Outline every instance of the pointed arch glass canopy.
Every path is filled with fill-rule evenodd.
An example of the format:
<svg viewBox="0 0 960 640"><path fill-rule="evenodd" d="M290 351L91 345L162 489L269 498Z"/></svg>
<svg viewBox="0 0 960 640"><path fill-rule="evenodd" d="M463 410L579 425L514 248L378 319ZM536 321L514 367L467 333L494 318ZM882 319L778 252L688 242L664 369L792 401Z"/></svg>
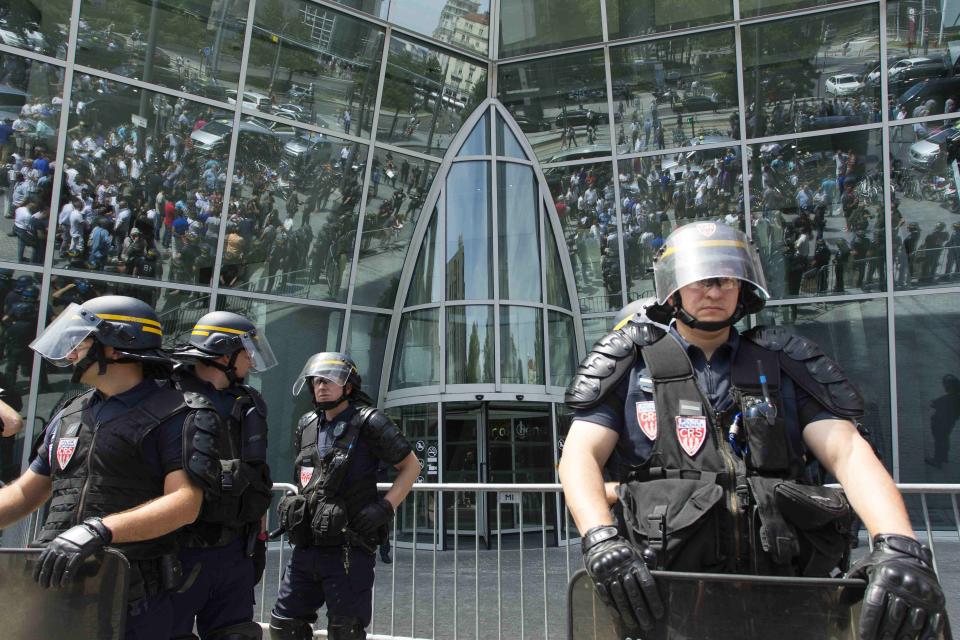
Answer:
<svg viewBox="0 0 960 640"><path fill-rule="evenodd" d="M571 377L578 361L578 321L569 256L558 251L564 238L548 187L529 143L502 104L491 98L478 107L451 145L424 206L425 215L418 221L401 279L391 332L392 356L384 373L388 397L400 397L415 393L475 390L512 391L533 386L545 392L563 386Z"/></svg>

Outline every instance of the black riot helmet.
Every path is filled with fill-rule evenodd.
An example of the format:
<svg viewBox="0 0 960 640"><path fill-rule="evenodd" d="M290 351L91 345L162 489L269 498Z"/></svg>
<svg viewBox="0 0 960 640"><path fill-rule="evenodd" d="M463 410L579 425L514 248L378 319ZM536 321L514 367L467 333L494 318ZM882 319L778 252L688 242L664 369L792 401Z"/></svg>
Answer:
<svg viewBox="0 0 960 640"><path fill-rule="evenodd" d="M347 354L340 352L320 352L309 358L294 383L292 390L294 396L298 395L306 383L310 382L312 395L312 378L321 378L340 386L351 385L350 394L344 393L336 401L322 402L313 401L317 409L328 409L336 406L345 399L350 399L362 404L373 405L373 401L361 390L361 377L355 362Z"/></svg>
<svg viewBox="0 0 960 640"><path fill-rule="evenodd" d="M54 365L61 367L74 366L73 382L78 382L83 373L93 364L99 365L99 375L105 375L107 366L113 361L107 360L103 346L113 347L119 357L115 362L140 362L144 364L144 374L150 377L163 377L175 363L162 348L162 327L156 312L150 305L138 299L126 296L109 295L94 298L80 305L72 302L29 346ZM68 357L89 336L95 341L84 357L72 364Z"/></svg>
<svg viewBox="0 0 960 640"><path fill-rule="evenodd" d="M238 314L227 311L215 311L202 316L194 326L188 343L175 347L172 353L176 359L185 362L200 362L222 370L232 384L238 381L235 367L236 359L241 351L246 351L250 357L253 371L263 372L276 365L277 361L267 339L250 320ZM226 365L214 361L222 356L230 356Z"/></svg>
<svg viewBox="0 0 960 640"><path fill-rule="evenodd" d="M654 259L654 278L658 304L647 309L647 316L657 322L666 322L673 316L692 328L712 331L733 325L746 315L759 312L770 297L758 253L744 233L737 229L721 223L699 222L679 227L668 236ZM740 295L735 312L727 320L710 322L700 321L684 310L680 302L679 289L695 282L717 278L735 278L741 282Z"/></svg>

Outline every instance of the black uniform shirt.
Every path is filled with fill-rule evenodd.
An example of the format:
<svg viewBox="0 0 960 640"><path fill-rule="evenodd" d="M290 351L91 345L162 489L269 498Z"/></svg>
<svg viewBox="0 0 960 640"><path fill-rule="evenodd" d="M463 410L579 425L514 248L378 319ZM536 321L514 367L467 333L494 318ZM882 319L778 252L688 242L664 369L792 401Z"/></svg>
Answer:
<svg viewBox="0 0 960 640"><path fill-rule="evenodd" d="M361 431L354 446L355 450L351 454L349 465L343 481L343 487L349 487L365 476L372 475L376 476L380 463L378 458L365 440ZM323 411L319 411L319 431L317 441L318 452L321 458L330 450L335 439L334 433L338 430L338 425L343 425L342 429L347 430L350 421L358 411L351 402L347 408L328 422Z"/></svg>
<svg viewBox="0 0 960 640"><path fill-rule="evenodd" d="M162 477L171 472L182 469L182 431L186 412L180 412L162 422L144 438L142 446L143 455L147 464L157 475ZM94 392L89 405L97 422L103 422L115 418L140 404L147 398L160 389L155 381L145 378L141 383L122 393L106 398L98 391ZM60 414L56 415L47 426L43 444L37 456L31 464L30 469L39 475L50 476L51 472L49 447L54 434L60 422Z"/></svg>

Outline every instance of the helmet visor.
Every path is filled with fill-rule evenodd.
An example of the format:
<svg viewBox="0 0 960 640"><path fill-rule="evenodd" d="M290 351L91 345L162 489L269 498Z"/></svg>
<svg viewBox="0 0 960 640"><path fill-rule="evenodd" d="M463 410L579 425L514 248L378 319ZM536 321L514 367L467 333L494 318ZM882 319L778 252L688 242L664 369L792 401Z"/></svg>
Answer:
<svg viewBox="0 0 960 640"><path fill-rule="evenodd" d="M250 357L252 364L252 369L254 372L261 373L277 365L278 362L265 335L261 335L255 331L251 331L241 335L241 342L244 348Z"/></svg>
<svg viewBox="0 0 960 640"><path fill-rule="evenodd" d="M345 385L354 369L351 363L336 356L336 354L322 353L314 356L308 360L293 386L293 395L298 395L308 378L318 377L339 386Z"/></svg>
<svg viewBox="0 0 960 640"><path fill-rule="evenodd" d="M72 364L68 357L83 341L94 333L103 320L75 303L72 303L28 346L57 367L66 367Z"/></svg>

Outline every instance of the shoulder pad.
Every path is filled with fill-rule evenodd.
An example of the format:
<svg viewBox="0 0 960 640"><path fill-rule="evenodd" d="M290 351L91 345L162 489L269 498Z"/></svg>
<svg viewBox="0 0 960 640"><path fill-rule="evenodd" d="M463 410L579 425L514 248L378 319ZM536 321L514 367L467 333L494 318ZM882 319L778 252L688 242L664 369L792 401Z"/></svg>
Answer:
<svg viewBox="0 0 960 640"><path fill-rule="evenodd" d="M661 338L667 333L663 329L649 322L642 314L637 314L628 320L619 330L625 335L632 340L633 343L641 347L652 344Z"/></svg>
<svg viewBox="0 0 960 640"><path fill-rule="evenodd" d="M318 417L316 411L311 411L306 413L301 416L298 422L298 428L300 429L304 428L314 420Z"/></svg>
<svg viewBox="0 0 960 640"><path fill-rule="evenodd" d="M750 340L759 346L763 347L772 351L781 351L791 338L791 334L781 327L775 327L757 326L746 331L741 335Z"/></svg>
<svg viewBox="0 0 960 640"><path fill-rule="evenodd" d="M399 429L386 414L374 408L368 407L361 407L358 411L354 419L362 420L363 433L375 456L385 462L392 465L398 463L406 457L412 450L411 446Z"/></svg>
<svg viewBox="0 0 960 640"><path fill-rule="evenodd" d="M636 358L638 349L654 343L666 334L663 330L652 325L631 320L620 329L612 331L595 343L590 353L581 361L576 374L565 393L565 403L575 409L585 409L597 406L631 368Z"/></svg>
<svg viewBox="0 0 960 640"><path fill-rule="evenodd" d="M250 399L254 408L262 417L266 417L267 413L267 407L265 401L259 391L248 385L239 385L239 387Z"/></svg>
<svg viewBox="0 0 960 640"><path fill-rule="evenodd" d="M392 420L384 413L372 407L360 407L357 414L363 420L366 425L379 429L393 424Z"/></svg>
<svg viewBox="0 0 960 640"><path fill-rule="evenodd" d="M191 391L184 391L183 394L184 403L192 409L213 409L212 403L202 394Z"/></svg>

